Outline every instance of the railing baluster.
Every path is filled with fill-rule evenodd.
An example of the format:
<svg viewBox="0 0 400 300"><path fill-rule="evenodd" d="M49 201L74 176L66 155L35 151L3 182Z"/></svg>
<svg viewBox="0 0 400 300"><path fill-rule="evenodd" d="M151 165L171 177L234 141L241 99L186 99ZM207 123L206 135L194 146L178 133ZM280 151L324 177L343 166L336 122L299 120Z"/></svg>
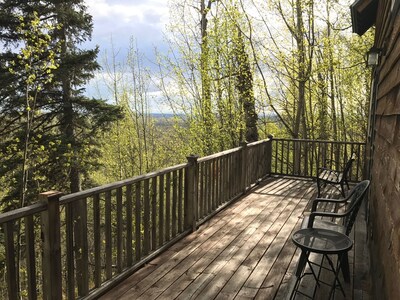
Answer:
<svg viewBox="0 0 400 300"><path fill-rule="evenodd" d="M111 201L111 190L110 190L105 193L105 261L106 275L106 279L108 280L112 278L112 264L113 266L112 257L112 227L111 212L112 208Z"/></svg>
<svg viewBox="0 0 400 300"><path fill-rule="evenodd" d="M66 214L65 212L66 220L66 243L67 277L67 298L71 300L71 299L75 299L75 275L74 252L74 244L73 227L74 229L73 202L66 204Z"/></svg>
<svg viewBox="0 0 400 300"><path fill-rule="evenodd" d="M141 235L141 213L142 209L141 200L141 182L137 182L135 186L136 193L135 198L135 253L136 261L140 260L142 256L141 248L142 244Z"/></svg>
<svg viewBox="0 0 400 300"><path fill-rule="evenodd" d="M283 169L284 166L289 164L289 162L287 159L285 162L287 152L285 152L285 143L288 143L288 141L284 140L282 140L280 144L281 148L280 155L280 173L278 174L284 174ZM289 157L286 158L289 159Z"/></svg>
<svg viewBox="0 0 400 300"><path fill-rule="evenodd" d="M207 181L206 179L207 184L206 188L207 194L206 192L207 198L207 215L212 212L212 183L211 178L212 180L211 167L211 161L208 161L206 164L207 168L206 177Z"/></svg>
<svg viewBox="0 0 400 300"><path fill-rule="evenodd" d="M314 167L315 155L314 157L315 151L315 143L313 140L311 143L311 151L310 149L311 154L311 158L309 167L311 171L310 173L311 177L312 177L316 176L314 174Z"/></svg>
<svg viewBox="0 0 400 300"><path fill-rule="evenodd" d="M177 232L177 171L173 171L172 178L172 238L174 238L176 236Z"/></svg>
<svg viewBox="0 0 400 300"><path fill-rule="evenodd" d="M367 160L365 151L362 151L362 148L366 147L363 145L358 144L357 163L358 167L357 168L357 175L356 180L359 181L360 181L367 178L364 177L366 176L365 172L366 162ZM360 157L361 155L364 159L363 158L363 163L361 166L361 162ZM361 172L361 176L360 174L359 172Z"/></svg>
<svg viewBox="0 0 400 300"><path fill-rule="evenodd" d="M198 199L199 203L198 204L198 208L197 208L199 212L198 214L199 218L202 218L205 214L205 204L204 197L205 199L204 192L204 167L205 163L200 163L199 166L199 189L198 193L199 193Z"/></svg>
<svg viewBox="0 0 400 300"><path fill-rule="evenodd" d="M217 158L217 181L216 185L217 185L216 191L217 195L217 204L218 206L221 205L222 202L221 191L222 173L221 168L222 164L221 163L221 158Z"/></svg>
<svg viewBox="0 0 400 300"><path fill-rule="evenodd" d="M242 170L241 159L241 153L239 152L237 152L233 154L233 159L232 164L233 162L234 176L234 185L235 189L234 191L234 195L237 195L243 193L243 185L241 177ZM248 171L246 167L246 172Z"/></svg>
<svg viewBox="0 0 400 300"><path fill-rule="evenodd" d="M25 231L26 253L27 271L28 299L31 300L37 299L36 282L36 278L35 255L35 247L34 228L34 224L33 217L34 216L30 215L25 218Z"/></svg>
<svg viewBox="0 0 400 300"><path fill-rule="evenodd" d="M249 159L248 161L249 155L247 147L247 142L242 142L241 145L241 154L239 158L240 158L240 167L239 172L237 176L240 180L240 185L242 188L242 192L245 193L247 188L248 167Z"/></svg>
<svg viewBox="0 0 400 300"><path fill-rule="evenodd" d="M168 172L166 175L166 199L165 197L166 203L165 207L166 209L166 215L165 234L165 240L168 241L170 240L171 228L171 174Z"/></svg>
<svg viewBox="0 0 400 300"><path fill-rule="evenodd" d="M164 243L164 176L162 173L159 178L159 246L162 246Z"/></svg>
<svg viewBox="0 0 400 300"><path fill-rule="evenodd" d="M274 161L275 167L274 172L277 173L278 173L278 147L279 141L277 140L275 140L275 146L276 144L275 151L275 157Z"/></svg>
<svg viewBox="0 0 400 300"><path fill-rule="evenodd" d="M93 222L94 244L94 266L95 264L94 273L94 279L95 287L100 287L101 283L101 242L100 219L100 194L95 194L93 198Z"/></svg>
<svg viewBox="0 0 400 300"><path fill-rule="evenodd" d="M132 213L133 201L132 186L130 183L126 188L126 245L127 265L128 267L132 266L133 262L133 250L132 245L133 237L132 224L133 220Z"/></svg>
<svg viewBox="0 0 400 300"><path fill-rule="evenodd" d="M232 161L232 154L231 152L228 156L228 183L228 188L229 190L228 195L228 200L230 200L232 198L233 194L233 185L235 185L231 183L233 183L232 177L234 176L234 171Z"/></svg>
<svg viewBox="0 0 400 300"><path fill-rule="evenodd" d="M16 256L14 242L14 222L8 222L4 224L5 253L6 259L7 277L8 299L15 300L19 299L19 295L18 291L19 291L17 279L17 274L15 258Z"/></svg>
<svg viewBox="0 0 400 300"><path fill-rule="evenodd" d="M230 197L229 192L229 156L228 154L225 158L225 162L224 177L224 181L225 191L224 198L225 196L224 202L226 202L228 201Z"/></svg>
<svg viewBox="0 0 400 300"><path fill-rule="evenodd" d="M352 180L353 176L354 178L354 173L356 173L356 180L358 180L358 173L359 163L358 165L359 160L357 159L355 165L354 163L355 167L355 172L354 169L350 170L350 176L349 180ZM357 157L358 158L359 157L359 153L355 150L354 149L354 145L352 144L349 146L351 147L351 151L350 155L352 155L354 153Z"/></svg>
<svg viewBox="0 0 400 300"><path fill-rule="evenodd" d="M184 216L184 225L185 229L190 229L195 232L196 228L196 222L198 218L197 213L196 215L197 210L198 202L197 204L198 191L197 191L199 184L198 179L199 181L198 174L199 176L198 167L197 156L192 155L192 156L187 157L188 165L186 170L185 183L185 193Z"/></svg>
<svg viewBox="0 0 400 300"><path fill-rule="evenodd" d="M157 246L157 177L153 177L155 178L152 178L151 187L152 191L151 200L152 203L151 208L152 209L151 216L151 228L152 232L151 237L151 250L155 250Z"/></svg>
<svg viewBox="0 0 400 300"><path fill-rule="evenodd" d="M211 174L212 178L211 182L212 188L212 211L216 211L214 210L218 207L217 202L217 197L216 192L217 188L216 183L217 185L217 177L218 179L216 166L217 162L217 159L213 159L212 162Z"/></svg>
<svg viewBox="0 0 400 300"><path fill-rule="evenodd" d="M298 157L298 144L295 140L291 142L293 144L292 157L292 171L294 175L298 175L298 161L297 163Z"/></svg>
<svg viewBox="0 0 400 300"><path fill-rule="evenodd" d="M208 173L208 164L209 162L207 161L202 163L203 167L202 171L203 181L202 192L203 190L203 200L202 198L203 204L203 213L202 217L206 216L208 214L209 210L209 206L208 187L208 182L209 178Z"/></svg>
<svg viewBox="0 0 400 300"><path fill-rule="evenodd" d="M184 202L183 195L183 169L180 169L178 173L178 231L179 233L183 232L183 200Z"/></svg>
<svg viewBox="0 0 400 300"><path fill-rule="evenodd" d="M147 255L150 251L150 193L149 195L150 186L149 179L144 180L144 198L143 200L144 204L143 225L143 255Z"/></svg>
<svg viewBox="0 0 400 300"><path fill-rule="evenodd" d="M123 229L122 198L123 198L122 191L122 187L118 187L116 191L116 222L117 224L116 229L117 233L116 236L117 242L116 240L117 267L117 272L121 274L123 267L123 239L122 237L123 233Z"/></svg>

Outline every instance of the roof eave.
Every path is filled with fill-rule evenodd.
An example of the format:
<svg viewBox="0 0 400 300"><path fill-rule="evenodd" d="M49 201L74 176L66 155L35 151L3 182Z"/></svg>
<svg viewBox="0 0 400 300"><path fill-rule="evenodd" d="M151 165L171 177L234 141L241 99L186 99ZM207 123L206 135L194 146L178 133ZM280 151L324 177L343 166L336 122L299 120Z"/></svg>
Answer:
<svg viewBox="0 0 400 300"><path fill-rule="evenodd" d="M353 32L359 34L360 36L364 34L368 29L374 25L377 13L378 4L378 0L356 0L350 7L352 23Z"/></svg>

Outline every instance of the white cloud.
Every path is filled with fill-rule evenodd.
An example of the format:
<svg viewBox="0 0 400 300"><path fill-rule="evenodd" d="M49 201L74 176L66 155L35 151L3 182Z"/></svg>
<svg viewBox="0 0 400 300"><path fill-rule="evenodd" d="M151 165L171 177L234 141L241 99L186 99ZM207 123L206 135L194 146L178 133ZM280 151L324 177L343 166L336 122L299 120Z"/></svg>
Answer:
<svg viewBox="0 0 400 300"><path fill-rule="evenodd" d="M153 58L153 49L155 44L159 48L163 48L163 31L169 20L169 14L168 1L164 0L85 0L88 9L88 13L93 16L93 26L92 41L88 43L89 48L99 44L102 54L105 51L110 52L112 39L113 46L119 53L119 60L125 59L131 36L137 41L137 47L140 52L145 54L146 57Z"/></svg>
<svg viewBox="0 0 400 300"><path fill-rule="evenodd" d="M86 5L87 3L89 13L93 16L95 22L109 20L112 24L146 22L151 21L153 25L157 25L163 27L168 20L168 8L167 1L155 0L135 0L131 1L117 0L86 0ZM152 16L152 18L148 18L147 16ZM157 19L153 17L157 15Z"/></svg>
<svg viewBox="0 0 400 300"><path fill-rule="evenodd" d="M115 54L116 64L120 66L125 64L127 58L128 50L131 44L131 38L134 38L133 46L136 47L140 54L144 54L143 62L143 66L151 69L155 65L152 63L156 60L154 56L154 47L156 46L159 51L167 50L167 46L164 40L163 32L169 20L169 9L168 0L84 0L88 8L88 12L93 18L93 26L92 41L87 44L88 48L99 44L100 52L98 59L99 63L104 65L102 71L96 73L94 78L86 85L86 93L89 97L93 97L107 99L109 103L112 103L113 94L110 90L107 84L107 77L105 63L103 59L106 56L110 62L114 52ZM168 113L172 112L170 105L166 103L163 94L152 81L148 87L148 98L150 111L154 113ZM124 84L122 81L132 77L123 73L119 74L121 79L119 83ZM172 90L173 82L169 82L169 86Z"/></svg>

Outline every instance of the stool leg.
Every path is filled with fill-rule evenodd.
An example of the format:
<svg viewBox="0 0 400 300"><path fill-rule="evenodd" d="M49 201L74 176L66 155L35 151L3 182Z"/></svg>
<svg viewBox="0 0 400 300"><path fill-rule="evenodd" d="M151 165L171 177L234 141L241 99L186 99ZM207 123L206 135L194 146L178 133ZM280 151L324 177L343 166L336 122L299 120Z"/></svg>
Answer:
<svg viewBox="0 0 400 300"><path fill-rule="evenodd" d="M336 288L338 285L344 297L346 297L342 284L340 283L339 276L340 270L342 266L343 258L344 254L339 254L338 257L338 264L336 268L336 270L331 259L326 255L326 257L333 272L335 276L330 292L328 300L329 299L331 299L332 295L334 296ZM348 254L346 253L345 253L346 255Z"/></svg>
<svg viewBox="0 0 400 300"><path fill-rule="evenodd" d="M302 251L299 259L296 271L296 277L300 277L304 269L307 262L308 257L308 253L306 251Z"/></svg>
<svg viewBox="0 0 400 300"><path fill-rule="evenodd" d="M340 263L344 280L347 283L351 282L350 281L350 274L348 258L348 253L346 252L341 256L341 260Z"/></svg>

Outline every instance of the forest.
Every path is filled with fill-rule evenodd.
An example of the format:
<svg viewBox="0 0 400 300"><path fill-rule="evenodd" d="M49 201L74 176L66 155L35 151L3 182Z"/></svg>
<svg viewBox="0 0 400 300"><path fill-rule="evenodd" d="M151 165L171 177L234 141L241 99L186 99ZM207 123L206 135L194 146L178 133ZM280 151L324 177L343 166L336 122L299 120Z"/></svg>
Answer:
<svg viewBox="0 0 400 300"><path fill-rule="evenodd" d="M130 37L131 45L123 62L115 60L115 53L98 58L99 48L86 49L83 44L92 37L93 23L84 1L19 1L3 0L0 5L0 67L0 183L1 211L7 211L34 203L39 192L57 190L69 193L142 174L181 162L190 154L207 155L235 147L243 141L253 142L271 135L283 138L344 141L365 141L369 110L370 72L366 66L365 55L372 44L372 36L369 32L361 38L351 33L350 1L340 0L308 1L294 0L172 0L168 2L170 22L164 33L168 48L167 53L154 49L157 59L149 69L144 54L139 52L136 37ZM88 97L84 89L100 71L108 91L97 98ZM164 118L152 114L151 103L158 103L173 113Z"/></svg>

